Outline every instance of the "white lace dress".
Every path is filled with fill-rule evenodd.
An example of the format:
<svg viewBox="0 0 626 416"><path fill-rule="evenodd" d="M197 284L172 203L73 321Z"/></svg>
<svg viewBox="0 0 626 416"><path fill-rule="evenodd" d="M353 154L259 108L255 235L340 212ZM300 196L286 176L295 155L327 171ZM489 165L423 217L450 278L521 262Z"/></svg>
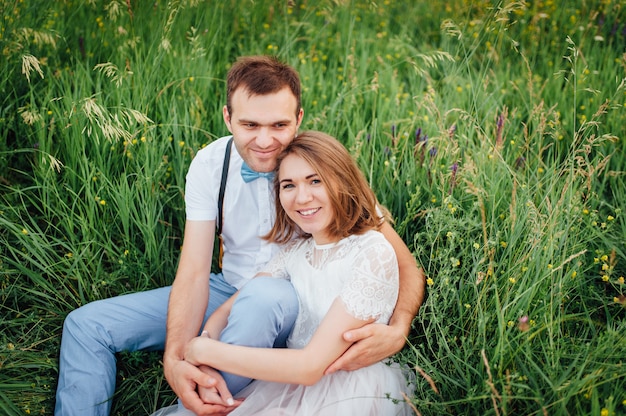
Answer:
<svg viewBox="0 0 626 416"><path fill-rule="evenodd" d="M293 241L274 257L263 270L278 278L285 278L291 280L299 296L300 308L292 333L287 342L288 348L303 348L309 341L335 299L340 297L349 313L360 319L374 318L380 323L387 323L394 309L398 294L398 264L393 249L381 233L370 231L362 235L350 236L336 243L320 246L315 244L314 239L298 239ZM414 374L392 362L379 362L373 365L354 371L341 371L325 376L313 386L278 383L256 380L235 396L239 398L245 397L243 403L232 412L229 416L295 416L385 416L414 414L404 399L404 395L411 397ZM164 409L152 415L193 415L181 406L176 412L173 405L169 412Z"/></svg>
<svg viewBox="0 0 626 416"><path fill-rule="evenodd" d="M378 323L387 323L393 312L398 294L398 265L393 249L381 233L371 230L363 235L351 236L333 244L319 246L311 239L294 241L273 258L264 270L275 277L290 278L299 296L300 309L293 331L288 340L288 348L303 348L309 341L335 299L340 297L349 313L360 319L376 318ZM383 416L412 414L410 407L403 401L403 393L410 397L411 389L407 372L394 363L379 362L371 366L354 371L341 371L324 377L313 386L276 383L257 380L243 390L237 397L246 397L244 403L229 415L264 415L281 416L286 415L311 416L334 415Z"/></svg>

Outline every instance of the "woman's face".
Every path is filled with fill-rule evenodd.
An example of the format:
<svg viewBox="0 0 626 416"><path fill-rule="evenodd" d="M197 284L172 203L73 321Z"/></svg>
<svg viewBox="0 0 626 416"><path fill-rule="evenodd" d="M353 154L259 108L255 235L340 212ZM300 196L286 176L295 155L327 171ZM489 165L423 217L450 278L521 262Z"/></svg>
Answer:
<svg viewBox="0 0 626 416"><path fill-rule="evenodd" d="M321 179L308 162L296 155L290 154L283 159L278 172L279 182L279 192L280 202L287 215L306 233L311 234L317 244L325 244L336 242L338 238L329 236L328 230L334 215L326 184L322 183Z"/></svg>

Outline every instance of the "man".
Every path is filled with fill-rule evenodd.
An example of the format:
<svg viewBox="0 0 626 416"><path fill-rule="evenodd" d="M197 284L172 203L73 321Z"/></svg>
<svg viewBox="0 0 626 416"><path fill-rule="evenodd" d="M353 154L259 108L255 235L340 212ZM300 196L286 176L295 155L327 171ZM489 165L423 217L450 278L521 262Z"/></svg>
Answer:
<svg viewBox="0 0 626 416"><path fill-rule="evenodd" d="M222 231L224 253L222 273L210 274L216 224L219 214L219 191L222 168L229 137L219 139L197 153L188 171L185 198L187 218L184 233L184 241L176 277L172 286L90 303L70 313L65 321L60 356L60 369L56 415L92 414L108 415L115 386L115 353L122 350L153 349L163 348L165 340L164 371L168 382L185 407L199 415L226 415L237 403L231 399L249 380L204 368L200 369L184 361L183 354L186 343L198 334L204 320L222 303L239 289L243 287L232 309L228 325L220 337L226 342L260 347L283 346L297 314L297 298L291 286L280 279L258 278L243 286L271 257L278 249L260 238L270 230L274 217L274 204L270 177L253 178L256 172L271 172L281 151L296 135L303 118L299 75L292 68L270 57L246 57L238 60L229 71L227 81L227 102L223 110L224 122L234 138L223 200ZM400 297L389 326L372 324L344 334L345 339L355 344L329 368L327 372L358 369L398 352L403 346L412 321L423 298L424 278L411 253L390 225L386 224L382 231L396 251L400 268ZM198 394L198 387L215 388L221 394L202 400Z"/></svg>

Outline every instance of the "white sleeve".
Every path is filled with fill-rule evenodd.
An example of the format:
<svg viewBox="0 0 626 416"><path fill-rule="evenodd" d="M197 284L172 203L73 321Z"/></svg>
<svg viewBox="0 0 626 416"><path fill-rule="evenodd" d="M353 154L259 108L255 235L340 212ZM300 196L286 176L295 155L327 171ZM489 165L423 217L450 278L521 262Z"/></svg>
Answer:
<svg viewBox="0 0 626 416"><path fill-rule="evenodd" d="M185 203L186 219L198 221L216 220L218 212L218 197L222 168L224 160L225 144L227 137L218 140L210 144L198 152L192 161L186 176L185 195Z"/></svg>
<svg viewBox="0 0 626 416"><path fill-rule="evenodd" d="M387 323L392 314L398 297L399 281L398 263L392 246L384 240L373 244L366 244L352 262L352 276L347 281L342 290L340 297L349 313L357 319L365 320L373 318Z"/></svg>

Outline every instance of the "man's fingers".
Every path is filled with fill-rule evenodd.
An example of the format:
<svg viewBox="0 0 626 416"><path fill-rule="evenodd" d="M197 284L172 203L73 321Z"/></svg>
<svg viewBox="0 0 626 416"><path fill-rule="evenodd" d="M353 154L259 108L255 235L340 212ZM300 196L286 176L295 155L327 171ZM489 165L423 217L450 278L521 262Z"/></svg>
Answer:
<svg viewBox="0 0 626 416"><path fill-rule="evenodd" d="M370 337L374 335L374 330L375 326L371 325L365 325L363 327L347 331L343 335L344 339L348 342L352 342L353 343L358 342L366 338Z"/></svg>

